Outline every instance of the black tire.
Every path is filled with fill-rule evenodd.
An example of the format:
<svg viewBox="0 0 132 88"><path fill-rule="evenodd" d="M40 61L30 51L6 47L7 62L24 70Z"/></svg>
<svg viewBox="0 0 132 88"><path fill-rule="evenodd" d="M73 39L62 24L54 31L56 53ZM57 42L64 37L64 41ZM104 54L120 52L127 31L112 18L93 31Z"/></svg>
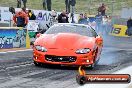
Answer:
<svg viewBox="0 0 132 88"><path fill-rule="evenodd" d="M34 61L34 65L37 66L41 66L41 63L37 62Z"/></svg>
<svg viewBox="0 0 132 88"><path fill-rule="evenodd" d="M90 68L92 70L98 62L99 61L95 61L96 57L97 59L98 47L96 50L96 53L94 57L94 62L93 60L94 63L89 66L89 70Z"/></svg>
<svg viewBox="0 0 132 88"><path fill-rule="evenodd" d="M89 68L91 70L95 67L95 63L94 63L90 65Z"/></svg>
<svg viewBox="0 0 132 88"><path fill-rule="evenodd" d="M86 84L87 80L88 79L84 76L78 75L76 76L76 80L79 85L82 85Z"/></svg>

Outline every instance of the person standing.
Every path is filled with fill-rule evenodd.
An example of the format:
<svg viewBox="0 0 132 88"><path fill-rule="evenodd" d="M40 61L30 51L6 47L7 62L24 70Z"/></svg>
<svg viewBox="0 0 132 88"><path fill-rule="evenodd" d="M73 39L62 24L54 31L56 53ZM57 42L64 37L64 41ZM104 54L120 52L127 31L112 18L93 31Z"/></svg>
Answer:
<svg viewBox="0 0 132 88"><path fill-rule="evenodd" d="M71 11L72 15L72 22L70 23L75 23L74 19L75 9L76 0L70 0L70 4L72 7L72 13Z"/></svg>
<svg viewBox="0 0 132 88"><path fill-rule="evenodd" d="M107 16L103 16L102 19L102 28L101 31L102 29L102 34L108 34L108 17Z"/></svg>
<svg viewBox="0 0 132 88"><path fill-rule="evenodd" d="M46 10L47 2L47 0L43 0L43 9Z"/></svg>
<svg viewBox="0 0 132 88"><path fill-rule="evenodd" d="M51 11L51 7L52 3L51 0L43 0L43 9L46 10Z"/></svg>
<svg viewBox="0 0 132 88"><path fill-rule="evenodd" d="M24 15L28 17L28 8L27 10L24 6L21 11L26 14Z"/></svg>
<svg viewBox="0 0 132 88"><path fill-rule="evenodd" d="M21 8L21 0L17 0L17 8Z"/></svg>
<svg viewBox="0 0 132 88"><path fill-rule="evenodd" d="M27 0L22 0L23 2L24 8L26 8L26 6Z"/></svg>
<svg viewBox="0 0 132 88"><path fill-rule="evenodd" d="M26 14L22 11L20 11L16 13L13 17L14 22L17 26L18 27L25 27L28 23L28 18Z"/></svg>
<svg viewBox="0 0 132 88"><path fill-rule="evenodd" d="M62 12L58 17L58 23L69 23L68 18L67 14L66 16L66 11L62 11Z"/></svg>
<svg viewBox="0 0 132 88"><path fill-rule="evenodd" d="M52 3L51 0L47 0L47 10L50 11L51 11L51 7Z"/></svg>
<svg viewBox="0 0 132 88"><path fill-rule="evenodd" d="M53 22L57 22L56 21L57 12L54 10L52 10L51 13L53 20Z"/></svg>
<svg viewBox="0 0 132 88"><path fill-rule="evenodd" d="M103 5L98 8L98 12L100 12L102 16L105 16L106 14L105 15L106 7L104 4L104 3L101 4Z"/></svg>
<svg viewBox="0 0 132 88"><path fill-rule="evenodd" d="M95 17L96 26L95 29L97 33L101 31L102 19L101 11L100 13L99 11L98 13Z"/></svg>
<svg viewBox="0 0 132 88"><path fill-rule="evenodd" d="M70 13L70 0L65 0L66 12Z"/></svg>
<svg viewBox="0 0 132 88"><path fill-rule="evenodd" d="M130 28L132 27L132 18L130 17L127 22L127 27Z"/></svg>
<svg viewBox="0 0 132 88"><path fill-rule="evenodd" d="M39 12L37 18L36 16L36 20L42 21L43 20L44 20L42 12Z"/></svg>
<svg viewBox="0 0 132 88"><path fill-rule="evenodd" d="M34 13L30 10L29 9L28 14L29 20L36 20L36 17Z"/></svg>
<svg viewBox="0 0 132 88"><path fill-rule="evenodd" d="M132 18L130 17L127 22L127 27L128 29L127 28L126 33L129 37L130 36L132 35Z"/></svg>

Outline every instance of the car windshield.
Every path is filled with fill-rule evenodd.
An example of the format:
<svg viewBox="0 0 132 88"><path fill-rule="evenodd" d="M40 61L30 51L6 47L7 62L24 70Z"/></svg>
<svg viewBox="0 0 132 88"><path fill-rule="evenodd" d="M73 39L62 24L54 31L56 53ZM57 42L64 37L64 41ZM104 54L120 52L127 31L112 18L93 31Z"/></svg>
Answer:
<svg viewBox="0 0 132 88"><path fill-rule="evenodd" d="M55 25L53 26L46 31L45 34L51 34L64 33L75 33L80 35L92 37L96 37L96 33L93 29L86 26L74 25Z"/></svg>

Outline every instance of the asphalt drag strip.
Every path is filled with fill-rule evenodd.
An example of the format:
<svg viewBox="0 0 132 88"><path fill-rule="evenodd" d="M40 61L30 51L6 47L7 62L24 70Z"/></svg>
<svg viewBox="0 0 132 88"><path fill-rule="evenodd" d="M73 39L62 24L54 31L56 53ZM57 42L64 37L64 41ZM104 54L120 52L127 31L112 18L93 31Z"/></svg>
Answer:
<svg viewBox="0 0 132 88"><path fill-rule="evenodd" d="M54 88L76 88L80 86L76 83L76 76L78 73L78 68L74 67L62 66L58 66L52 65L37 67L33 64L32 57L32 50L28 50L30 51L9 52L4 53L0 53L0 88ZM96 67L92 70L88 69L86 69L86 72L90 74L105 74L112 73L118 70L122 69L131 65L132 63L132 47L131 38L121 38L109 36L105 36L104 39L104 45L100 60Z"/></svg>

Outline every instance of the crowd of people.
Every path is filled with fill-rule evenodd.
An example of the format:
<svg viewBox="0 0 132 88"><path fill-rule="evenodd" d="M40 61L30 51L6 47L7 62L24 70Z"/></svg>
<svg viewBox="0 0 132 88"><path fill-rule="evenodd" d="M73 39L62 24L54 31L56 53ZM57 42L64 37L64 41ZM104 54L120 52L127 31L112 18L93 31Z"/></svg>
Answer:
<svg viewBox="0 0 132 88"><path fill-rule="evenodd" d="M43 16L42 12L39 12L39 13L36 17L33 12L34 11L24 9L26 8L26 6L27 0L17 0L18 3L17 6L19 9L21 6L21 1L23 2L24 8L23 6L22 11L15 13L13 17L14 23L15 25L19 27L22 26L20 27L25 27L27 24L29 19L30 20L43 20ZM95 18L94 20L96 24L95 29L97 33L103 33L101 34L109 33L112 28L111 20L112 18L111 16L107 16L106 13L106 6L103 2L98 8L97 11L97 15L93 18ZM61 12L62 13L58 15L56 11L55 10L51 10L51 0L43 0L43 8L46 10L51 11L52 16L54 21L58 20L56 21L59 23L69 23L69 18L70 20L68 9L69 9L68 7L68 2L69 4L70 0L65 0L66 8L66 10L64 10ZM79 18L78 23L81 24L88 24L90 23L89 16L88 18L87 13L81 13L79 16ZM128 35L132 34L130 30L132 30L132 19L130 18L127 22L128 31L127 29L126 34Z"/></svg>
<svg viewBox="0 0 132 88"><path fill-rule="evenodd" d="M111 24L112 17L111 16L107 16L105 13L105 11L101 12L102 11L98 11L97 15L94 16L96 17L92 16L94 17L89 17L88 18L87 13L81 13L79 16L79 18L78 23L81 24L88 24L86 25L90 24L88 25L93 24L94 24L95 28L95 31L98 33L104 34L108 34L112 28L112 22ZM101 8L100 6L99 8Z"/></svg>
<svg viewBox="0 0 132 88"><path fill-rule="evenodd" d="M14 26L21 27L25 27L28 23L29 20L36 20L40 21L44 20L42 12L39 12L38 15L35 15L33 11L31 10L29 10L24 7L19 11L18 12L16 11L15 10L13 7L10 7L9 9L11 13L12 11L13 17ZM57 15L56 11L54 10L53 9L52 14L51 12L53 19L54 17L54 20Z"/></svg>
<svg viewBox="0 0 132 88"><path fill-rule="evenodd" d="M43 20L43 16L42 12L38 12L40 13L36 16L33 12L32 10L26 10L26 9L24 6L21 11L14 13L13 19L14 23L14 25L16 25L18 27L24 27L28 24L28 20L37 20L41 21ZM64 10L60 13L62 14L57 15L57 12L54 10L51 11L51 12L53 19L53 20L57 20L58 23L69 23L69 22L70 16L69 18L69 13ZM99 11L97 15L95 17L96 26L96 30L97 32L101 30L102 30L101 27L105 29L107 29L105 25L106 25L108 21L108 17L104 15L104 16L103 17L100 11ZM79 23L80 24L89 24L90 20L89 22L89 16L88 18L87 13L81 13L79 16L78 24ZM104 12L102 13L104 14Z"/></svg>
<svg viewBox="0 0 132 88"><path fill-rule="evenodd" d="M44 20L42 12L39 12L37 16L36 16L32 10L28 10L24 7L20 10L22 11L15 12L13 8L12 8L11 9L12 14L13 13L13 18L14 24L15 25L18 27L24 27L28 24L28 20L34 20L43 21ZM68 17L69 19L68 14L66 11L61 11L63 12L59 15L58 16L57 18L57 13L54 9L53 11L52 9L51 14L53 18L53 21L56 20L54 21L58 20L58 23L69 23ZM12 12L12 9L13 9L13 12Z"/></svg>

